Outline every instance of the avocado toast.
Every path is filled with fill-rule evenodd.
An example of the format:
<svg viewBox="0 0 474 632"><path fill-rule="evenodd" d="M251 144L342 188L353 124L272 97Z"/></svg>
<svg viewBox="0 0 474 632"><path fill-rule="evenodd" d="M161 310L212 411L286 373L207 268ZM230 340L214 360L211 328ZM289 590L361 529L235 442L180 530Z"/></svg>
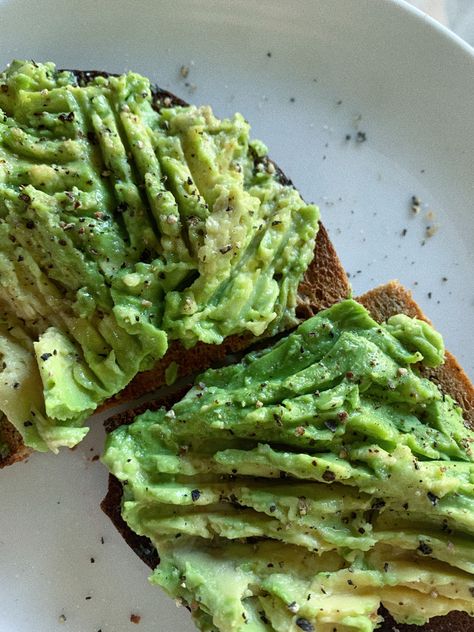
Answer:
<svg viewBox="0 0 474 632"><path fill-rule="evenodd" d="M184 375L193 370L198 369L203 369L210 365L220 361L227 351L235 351L247 347L250 343L256 340L255 331L237 333L228 335L229 331L217 332L217 336L225 339L220 345L209 342L206 343L198 342L190 352L181 342L172 342L171 345L174 350L167 353L163 360L158 360L158 365L153 369L148 372L140 373L138 378L133 379L131 388L123 394L126 400L136 394L140 394L145 391L155 387L161 385L166 377L173 379L172 373L177 371L180 376ZM323 307L332 304L335 300L345 298L349 292L346 278L340 267L323 230L320 228L316 238L316 251L317 255L312 264L306 266L306 276L304 280L298 284L298 295L295 300L295 304L292 306L297 316L311 316L313 312L318 311ZM113 289L117 292L117 296L123 299L125 293L125 300L121 307L129 308L131 303L133 308L134 300L130 301L130 295L139 299L140 304L138 312L142 312L145 309L152 307L146 303L150 302L153 303L148 295L138 294L135 296L133 292L129 292L130 288L135 288L139 286L141 282L143 271L139 271L138 277L136 275L138 271L127 269L119 274L120 280L119 286L113 285L113 281L117 282L117 278L112 281ZM274 165L265 156L259 154L261 147L255 145L256 156L253 156L253 165L252 169L262 174L264 178L273 177L282 185L287 185L288 183ZM299 603L292 601L286 604L288 611L284 610L282 614L281 625L286 626L288 622L288 617L296 616L292 618L292 622L296 627L297 632L301 629L312 630L312 624L310 620L304 616L305 613ZM26 223L32 221L34 224L34 219L28 217L28 208L37 208L36 202L30 194L30 190L24 191L23 188L17 191L19 201L25 205L25 208L21 207L20 212L26 211L25 216L26 218L25 228L32 231L35 226L29 229ZM174 102L172 96L160 91L155 91L151 99L158 108L162 106L167 110L172 110L174 105L184 105L181 103ZM186 580L179 577L179 586L173 584L173 580L172 573L167 577L163 573L159 569L156 577L158 582L162 584L167 584L170 592L179 591L182 587L183 591L187 591ZM76 78L79 85L98 81L101 84L100 80L101 76L107 82L107 77L101 73L82 73L72 73ZM209 619L209 613L195 604L193 601L187 599L187 594L186 599L192 609L194 608L196 614L202 626L213 625L208 623ZM55 112L57 119L66 125L74 122L76 114L73 109L66 111ZM461 384L457 391L451 391L449 387L445 390L454 393L459 400L462 394L468 399L469 390L469 386L453 378L451 382L450 387L454 384ZM191 499L193 510L200 502L205 505L205 498L198 486L191 490ZM187 333L183 334L183 342L186 344L194 344L199 336L199 334L196 339L196 333L197 329L193 329L195 324L186 329ZM49 350L39 347L39 359L45 363L50 361L52 357ZM4 464L15 459L15 451L8 450L8 445L6 448L2 448L2 454L5 454ZM173 328L182 330L182 326L185 319L180 323L176 319L170 318L169 327L167 326L170 332ZM305 499L297 507L300 517L308 515L308 508ZM80 297L82 301L79 306L82 309L86 309L86 314L90 304L89 298L82 293ZM424 551L420 550L421 555L429 556L428 549L431 545L424 540L418 545L424 549ZM78 200L74 196L75 191L70 191L68 188L67 192L73 194L74 199L70 199L70 195L66 195L67 200L63 200L68 206L70 201L74 207ZM6 430L4 436L9 437L13 437L12 425L8 426L7 422L3 422L3 426ZM100 165L105 168L100 173L102 178L116 177L109 173L108 165ZM149 264L149 253L145 252L140 254L140 264ZM192 220L189 223L190 230L196 228L198 233L199 227L195 215L191 215ZM219 250L220 254L224 256L229 254L233 249L227 250L227 247L233 245L225 241L221 247L227 252L220 252L221 248ZM369 511L382 513L382 508L380 500L373 508L371 504ZM251 542L251 544L256 546L257 555L255 557L259 559L265 559L265 550L260 557L260 551L258 551L259 542ZM431 499L426 493L428 500L434 508L438 506L439 497ZM447 375L452 377L456 371L451 365L451 360L447 363L451 368L447 368ZM22 428L30 428L35 424L27 417L24 423ZM160 334L157 338L146 338L143 340L156 340L158 347L162 344L163 340ZM232 498L229 497L230 505L236 505L241 506L238 497ZM67 222L61 228L65 229L66 233L76 228L70 227L68 225L75 222ZM16 453L17 457L25 453L24 448L21 447L20 442L18 442L18 450ZM335 432L329 426L334 426L329 417L329 425L325 428L324 432L329 433ZM302 432L301 427L304 431L304 427L297 426L294 431L298 430L297 436L304 436L306 431ZM465 587L463 584L463 591L460 603L462 606L465 601ZM167 560L168 568L172 570L172 563L171 553ZM285 327L295 324L296 321L290 317ZM192 283L196 280L191 272L191 276L187 279L186 283ZM441 626L450 625L445 621L452 621L452 616L447 619L443 619ZM394 288L391 290L382 291L382 296L387 295L391 295L392 290L395 292ZM20 386L15 387L16 382L13 381L9 386L15 390ZM190 297L184 297L183 306L186 317L186 298ZM227 311L225 320L234 320L232 313L232 319L228 318L231 312ZM279 287L283 278L274 278ZM452 624L457 626L457 630L461 625L460 620L456 621ZM390 576L395 585L397 578L393 573ZM335 482L330 480L322 479L326 482L322 484L329 484ZM151 352L151 344L149 348L144 348L145 353ZM59 244L62 248L67 246L67 239L60 237L58 238L66 241L66 246ZM319 289L319 293L313 293L315 285ZM97 142L97 138L93 138L89 139L91 143ZM141 138L137 138L134 142L139 143L143 142ZM15 253L19 258L24 256L21 252ZM341 593L343 601L347 595L345 592ZM277 418L272 418L276 425L279 426ZM186 556L189 551L183 546L183 550ZM260 624L267 625L265 621L260 618ZM439 595L434 596L430 594L430 598L437 599ZM128 321L128 325L133 324L133 318ZM463 623L466 630L468 628L469 623ZM137 144L136 148L141 151L143 148ZM279 218L273 218L272 221L280 222ZM12 142L19 139L12 134L13 138ZM401 308L405 307L403 299L401 301ZM64 75L69 77L66 81L72 81L70 75ZM277 507L275 505L275 510L269 512L272 514L276 512ZM223 322L224 331L228 324ZM120 211L127 211L128 207L124 209L121 207ZM439 602L443 601L445 595L443 594ZM144 182L145 189L150 183ZM123 316L125 312L119 310L119 313ZM202 391L198 382L198 392ZM469 406L465 406L465 411L469 411ZM193 590L192 582L188 589ZM230 611L229 616L229 622L231 619L232 613ZM136 243L140 242L140 236L138 236ZM262 407L256 405L256 409L260 410ZM349 579L347 582L348 586L352 586L356 584L349 584ZM107 135L111 132L106 129L105 132ZM314 222L315 219L314 213L311 217ZM105 404L110 401L110 398L105 400ZM19 265L23 260L17 259ZM359 584L354 590L360 588L360 581ZM144 366L140 365L140 369L147 365L146 362ZM300 615L296 612L301 608ZM181 287L176 292L183 291ZM231 477L235 475L231 472L229 475ZM148 237L151 237L151 233L147 233ZM165 369L169 369L168 370L165 377ZM105 218L96 217L97 220ZM327 474L326 478L331 476L331 474ZM216 335L216 330L211 335ZM246 555L241 555L243 560ZM321 257L321 253L324 253L324 257ZM404 311L402 308L396 311ZM236 549L236 557L239 552ZM234 557L234 553L231 552L231 556ZM212 565L209 571L213 571ZM236 578L232 575L232 581ZM186 586L180 586L183 582ZM88 253L95 256L93 252ZM64 384L58 385L62 388ZM276 223L275 228L280 224ZM75 116L70 116L72 112ZM270 328L269 333L273 333ZM44 360L41 356L46 356ZM64 368L68 369L68 364ZM346 376L348 380L352 378ZM299 502L301 497L297 497ZM232 508L237 510L237 506ZM245 549L241 552L245 554ZM244 625L248 626L250 624L246 623ZM293 535L289 532L288 536ZM128 114L126 109L124 113ZM449 629L441 627L440 629ZM20 185L24 186L25 182ZM173 225L174 221L169 224ZM78 231L82 228L79 226ZM176 539L182 540L181 537ZM278 413L274 413L279 417ZM430 492L435 496L434 492ZM280 629L288 629L287 627ZM38 183L41 187L41 182ZM70 211L70 206L67 207ZM120 383L123 384L123 379ZM273 565L273 562L268 563ZM179 569L179 566L174 567ZM215 629L211 627L208 629ZM138 281L137 285L134 284ZM315 225L312 227L315 229ZM182 336L176 336L179 338Z"/></svg>
<svg viewBox="0 0 474 632"><path fill-rule="evenodd" d="M247 347L257 337L294 325L298 319L350 294L347 279L322 225L318 231L318 210L303 202L291 183L267 156L263 144L248 140L248 124L240 115L220 122L208 108L193 108L134 73L117 77L97 72L57 71L52 63L15 62L2 74L0 100L2 110L1 277L2 410L5 416L0 420L0 466L26 457L29 447L42 450L75 445L87 431L82 424L88 415L129 385L120 397L124 402L164 383L167 368L181 376L219 362L227 353ZM228 307L231 300L240 304L237 313Z"/></svg>
<svg viewBox="0 0 474 632"><path fill-rule="evenodd" d="M474 391L468 379L407 292L395 282L365 294L358 301L381 323L380 327L355 301L343 301L304 323L269 351L250 354L240 365L202 374L188 394L155 404L156 412L130 411L112 420L104 460L114 474L103 507L137 554L155 571L151 579L188 606L201 630L226 630L372 630L383 621L381 630L412 629L411 623L432 631L473 630L473 496ZM381 602L400 624L382 609L377 612ZM121 513L133 528L141 537L134 534L123 520ZM451 396L463 404L460 409Z"/></svg>

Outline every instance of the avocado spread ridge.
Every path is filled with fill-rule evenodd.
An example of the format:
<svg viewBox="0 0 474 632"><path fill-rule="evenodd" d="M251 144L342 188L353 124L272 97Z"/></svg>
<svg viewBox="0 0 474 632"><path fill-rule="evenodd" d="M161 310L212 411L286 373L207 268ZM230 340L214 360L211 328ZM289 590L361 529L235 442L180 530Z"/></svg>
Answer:
<svg viewBox="0 0 474 632"><path fill-rule="evenodd" d="M419 372L420 363L435 367L444 361L443 338L428 323L400 314L379 325L360 304L348 299L318 314L273 347L247 355L241 363L203 373L184 397L169 409L143 413L131 425L118 427L107 439L103 461L123 485L122 515L132 530L151 539L161 559L150 580L190 609L198 628L207 632L307 632L372 632L380 622L379 607L382 603L399 623L422 624L432 617L457 610L474 615L474 483L473 432L464 421L459 405Z"/></svg>
<svg viewBox="0 0 474 632"><path fill-rule="evenodd" d="M187 348L200 341L217 345L228 335L272 333L295 323L296 288L311 260L319 215L316 206L306 205L293 187L281 183L262 143L249 139L249 125L240 114L220 121L208 107L182 106L155 109L149 80L135 73L106 77L92 75L85 83L68 71L57 71L54 64L14 61L0 76L0 335L1 370L0 393L2 411L21 433L26 444L40 451L75 445L88 431L82 424L101 402L120 391L139 371L149 369L165 354L169 340L180 340Z"/></svg>

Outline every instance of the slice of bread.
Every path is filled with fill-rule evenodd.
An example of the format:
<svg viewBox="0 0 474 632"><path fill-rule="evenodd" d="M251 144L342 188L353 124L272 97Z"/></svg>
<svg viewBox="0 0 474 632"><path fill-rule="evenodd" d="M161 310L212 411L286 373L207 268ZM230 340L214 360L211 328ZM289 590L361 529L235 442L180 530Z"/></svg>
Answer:
<svg viewBox="0 0 474 632"><path fill-rule="evenodd" d="M430 322L413 299L411 293L397 282L393 281L374 289L356 299L366 307L376 321L383 322L394 314L401 313ZM446 360L442 366L434 369L422 368L426 376L436 382L443 392L454 397L463 408L465 422L474 428L474 387L453 355L446 351ZM159 555L148 538L137 535L131 531L121 516L121 507L122 487L116 478L110 474L108 492L101 504L102 509L109 517L129 545L148 566L153 568L159 563ZM385 621L379 629L383 632L417 632L474 632L474 619L465 613L453 612L446 616L433 618L423 626L404 625L396 623L386 611L382 610ZM175 393L152 403L143 404L135 409L126 411L110 418L106 423L106 431L110 432L121 425L131 423L136 416L148 409L156 409L162 406L168 407L181 398L187 388L182 388Z"/></svg>
<svg viewBox="0 0 474 632"><path fill-rule="evenodd" d="M245 349L258 340L250 335L229 336L221 345L212 345L200 343L191 349L186 350L179 342L173 342L165 356L156 365L152 370L138 374L123 391L105 402L99 410L131 401L164 385L166 368L173 362L178 366L178 377L182 377L220 363L230 353L234 353ZM306 272L298 288L297 314L299 318L306 318L339 300L348 297L350 293L350 285L346 274L324 227L321 223L316 240L313 260ZM0 446L5 446L4 450L0 450L0 468L25 459L31 451L24 445L20 434L5 417L0 417ZM152 91L155 108L188 105L182 99L156 86ZM86 84L97 76L108 76L107 72L73 70L81 86ZM291 185L291 181L278 166L273 163L278 177L281 183Z"/></svg>

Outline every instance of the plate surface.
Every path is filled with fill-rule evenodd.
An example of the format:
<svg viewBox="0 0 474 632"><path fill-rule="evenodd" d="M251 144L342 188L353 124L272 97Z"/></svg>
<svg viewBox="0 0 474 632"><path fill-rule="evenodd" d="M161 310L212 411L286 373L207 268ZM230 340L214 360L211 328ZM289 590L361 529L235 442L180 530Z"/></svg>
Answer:
<svg viewBox="0 0 474 632"><path fill-rule="evenodd" d="M61 1L0 0L0 55L2 68L14 57L54 61L61 67L121 71L135 69L191 102L212 104L221 117L239 110L251 121L254 135L267 143L273 156L308 200L318 202L341 259L350 273L355 294L395 277L414 291L415 297L443 334L447 344L473 376L474 239L474 117L474 59L472 49L422 15L396 2L329 0L289 2L238 0L164 0L160 1L84 0L74 3ZM98 423L85 442L72 453L36 456L1 473L0 552L0 632L102 632L194 630L187 613L147 582L148 568L130 551L97 507L106 489L106 470L92 457L101 451L103 435ZM423 210L415 216L409 208L412 194L421 198ZM142 616L139 627L130 622L131 613ZM181 65L190 67L187 79L180 74Z"/></svg>

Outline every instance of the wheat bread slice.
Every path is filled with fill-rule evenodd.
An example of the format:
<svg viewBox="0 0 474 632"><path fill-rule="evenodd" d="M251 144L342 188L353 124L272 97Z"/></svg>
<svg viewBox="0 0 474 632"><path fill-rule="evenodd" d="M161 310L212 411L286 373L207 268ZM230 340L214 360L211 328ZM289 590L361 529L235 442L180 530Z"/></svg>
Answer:
<svg viewBox="0 0 474 632"><path fill-rule="evenodd" d="M378 322L383 322L393 315L401 313L430 322L414 300L411 292L396 281L392 281L368 292L357 298ZM455 398L462 407L466 424L474 429L474 387L452 353L446 352L445 363L440 367L432 369L423 368L424 374L437 383L443 392ZM108 516L127 543L150 568L154 569L159 562L159 554L149 539L134 533L123 520L121 513L122 486L114 476L109 475L109 485L107 494L101 504L101 508ZM474 632L474 618L462 612L453 612L446 616L433 618L423 626L397 624L387 611L382 608L381 613L384 617L384 622L378 630L382 632L461 632ZM111 417L106 421L106 431L110 432L122 425L131 423L136 416L147 410L170 406L181 398L188 388L184 387L171 394L150 403L142 404L136 408Z"/></svg>
<svg viewBox="0 0 474 632"><path fill-rule="evenodd" d="M120 404L129 402L164 385L166 368L173 362L177 365L179 378L219 364L228 354L242 351L258 340L250 335L229 336L221 345L213 345L198 343L195 347L186 350L179 342L172 342L166 354L152 370L140 373L119 393L102 404L98 411ZM347 276L325 229L320 222L314 250L314 257L298 288L297 315L301 319L306 318L337 301L349 296L351 290ZM32 452L23 443L21 435L5 416L0 421L0 446L5 446L5 451L0 450L0 469L26 458ZM155 86L152 91L154 107L187 106L187 103L172 93ZM112 74L102 71L92 71L72 70L80 85L85 85L96 77L101 76L106 77ZM292 185L291 181L276 164L272 160L277 176L282 184Z"/></svg>

